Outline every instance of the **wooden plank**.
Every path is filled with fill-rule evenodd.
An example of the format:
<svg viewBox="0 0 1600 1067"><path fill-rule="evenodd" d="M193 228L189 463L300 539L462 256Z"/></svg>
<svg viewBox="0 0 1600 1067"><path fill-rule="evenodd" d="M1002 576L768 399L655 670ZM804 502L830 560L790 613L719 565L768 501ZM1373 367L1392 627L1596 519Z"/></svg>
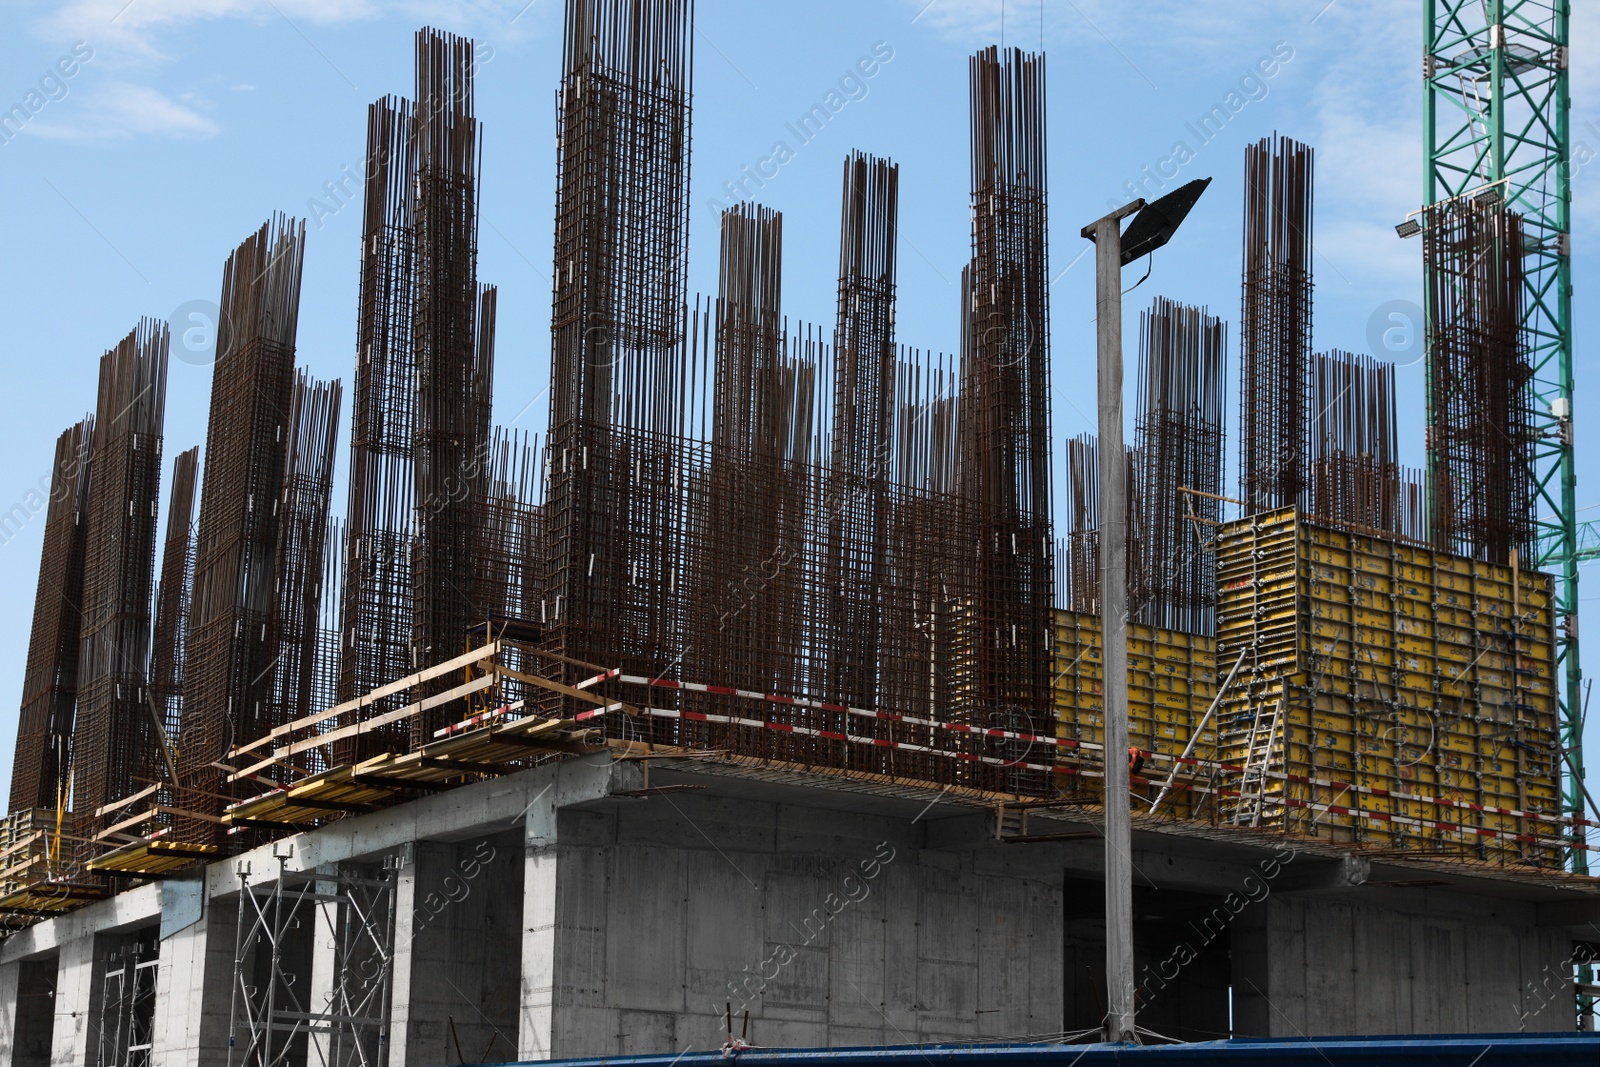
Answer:
<svg viewBox="0 0 1600 1067"><path fill-rule="evenodd" d="M363 814L381 810L379 805L369 802L299 799L294 799L285 805L285 810L300 808L321 811L334 811Z"/></svg>
<svg viewBox="0 0 1600 1067"><path fill-rule="evenodd" d="M211 766L227 771L230 775L249 776L252 780L275 788L281 784L267 779L257 777L255 772L264 767L276 764L305 778L313 776L311 771L290 762L274 753L273 755L265 757L262 762L256 764L251 768L241 770L216 761ZM236 780L230 776L229 781Z"/></svg>
<svg viewBox="0 0 1600 1067"><path fill-rule="evenodd" d="M275 749L274 754L258 763L234 772L227 777L228 782L252 776L286 757L327 745L339 740L367 732L493 686L498 678L494 672L480 678L464 683L444 692L374 718L296 742L283 749Z"/></svg>
<svg viewBox="0 0 1600 1067"><path fill-rule="evenodd" d="M159 812L194 818L220 825L224 824L223 820L219 817L205 813L193 811L162 805L158 805L154 810Z"/></svg>
<svg viewBox="0 0 1600 1067"><path fill-rule="evenodd" d="M517 647L545 659L550 659L598 672L607 670L600 665L558 654L541 648L537 645L510 638L501 638L503 642Z"/></svg>
<svg viewBox="0 0 1600 1067"><path fill-rule="evenodd" d="M366 694L323 711L274 728L269 734L247 744L235 747L230 754L236 755L254 750L274 739L365 706L378 700L454 670L478 664L499 654L502 646L499 641L491 641L483 647L470 651L450 660L370 691Z"/></svg>
<svg viewBox="0 0 1600 1067"><path fill-rule="evenodd" d="M159 811L158 807L152 807L118 823L106 828L95 835L94 840L102 840L109 835L146 821L154 817Z"/></svg>
<svg viewBox="0 0 1600 1067"><path fill-rule="evenodd" d="M546 734L560 734L568 720L549 719L541 720L528 719L516 723L498 725L429 744L419 751L423 757L446 757L461 755L480 757L493 751L497 746L521 749L548 748L557 742L540 739Z"/></svg>
<svg viewBox="0 0 1600 1067"><path fill-rule="evenodd" d="M426 768L464 773L499 774L505 771L507 765L499 763L488 763L439 757L423 756L419 766Z"/></svg>
<svg viewBox="0 0 1600 1067"><path fill-rule="evenodd" d="M497 674L576 698L597 706L602 706L614 703L610 698L601 697L554 681L508 668L495 663L492 668ZM624 708L631 714L637 715L637 710L624 703Z"/></svg>
<svg viewBox="0 0 1600 1067"><path fill-rule="evenodd" d="M44 861L42 857L36 857L20 863L15 864L0 871L0 884L14 880L20 874L28 872Z"/></svg>
<svg viewBox="0 0 1600 1067"><path fill-rule="evenodd" d="M0 859L8 856L17 851L26 849L34 843L43 838L45 834L45 830L38 830L19 840L0 853Z"/></svg>
<svg viewBox="0 0 1600 1067"><path fill-rule="evenodd" d="M161 788L161 783L154 783L127 797L108 803L96 809L94 814L97 818L114 811L119 810L157 792Z"/></svg>
<svg viewBox="0 0 1600 1067"><path fill-rule="evenodd" d="M307 816L305 822L287 822L239 817L230 817L230 824L234 827L273 830L303 830L318 816Z"/></svg>
<svg viewBox="0 0 1600 1067"><path fill-rule="evenodd" d="M356 783L376 787L400 790L415 790L433 792L449 788L443 781L424 779L410 779L396 776L366 773L357 773L351 780Z"/></svg>
<svg viewBox="0 0 1600 1067"><path fill-rule="evenodd" d="M492 687L496 681L496 676L491 673L394 711L312 738L307 738L293 744L286 749L276 751L277 755L292 755L319 747L344 738L367 732Z"/></svg>

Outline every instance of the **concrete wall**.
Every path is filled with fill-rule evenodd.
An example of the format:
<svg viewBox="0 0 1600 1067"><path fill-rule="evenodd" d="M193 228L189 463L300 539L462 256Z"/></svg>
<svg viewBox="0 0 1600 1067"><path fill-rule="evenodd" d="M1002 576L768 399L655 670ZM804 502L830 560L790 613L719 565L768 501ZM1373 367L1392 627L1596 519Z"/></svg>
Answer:
<svg viewBox="0 0 1600 1067"><path fill-rule="evenodd" d="M50 1059L52 1067L87 1067L92 1062L98 1030L100 991L103 969L97 947L98 936L91 934L64 944L59 951L56 987L56 1005Z"/></svg>
<svg viewBox="0 0 1600 1067"><path fill-rule="evenodd" d="M155 1060L163 1067L226 1067L228 1055L227 1042L239 902L236 897L207 900L201 919L161 940L154 1025Z"/></svg>
<svg viewBox="0 0 1600 1067"><path fill-rule="evenodd" d="M226 1062L241 870L256 885L287 871L396 868L393 992L389 1034L391 1067L717 1048L726 1037L726 1005L756 1045L835 1046L1012 1039L1096 1026L1103 1011L1102 841L1088 828L1012 845L996 842L991 814L934 793L738 768L656 771L657 790L645 790L638 764L585 756L332 824L207 868L190 880L143 886L20 931L0 945L0 1067L64 1067L91 1062L104 955L161 922L154 1056L161 1067L222 1067ZM1368 866L1328 849L1271 861L1272 838L1223 842L1147 832L1135 836L1137 956L1144 1025L1192 1040L1225 1031L1230 981L1236 1032L1269 1036L1572 1029L1572 998L1563 995L1572 924L1594 919L1595 899L1544 881L1478 878L1449 888L1396 888L1370 883ZM308 911L288 962L307 1008L323 1009L339 966L330 914ZM1399 868L1379 880L1416 877Z"/></svg>
<svg viewBox="0 0 1600 1067"><path fill-rule="evenodd" d="M574 1056L714 1048L727 1036L723 1015L731 1000L738 1030L748 1008L752 1042L776 1046L840 1046L985 1039L1058 1031L1061 1026L1061 871L1044 853L995 846L957 851L923 848L923 827L903 818L878 817L786 804L678 792L601 811L562 811L559 830L552 1034L553 1055Z"/></svg>
<svg viewBox="0 0 1600 1067"><path fill-rule="evenodd" d="M397 931L390 1036L390 1067L427 1067L447 1063L491 1063L517 1060L522 910L522 834L516 830L461 843L424 842L413 850L411 863L400 869L396 895Z"/></svg>
<svg viewBox="0 0 1600 1067"><path fill-rule="evenodd" d="M1272 1036L1573 1031L1576 1024L1567 961L1573 945L1565 930L1538 927L1535 907L1507 900L1487 901L1441 890L1365 887L1334 895L1277 894L1240 914L1233 927L1233 971L1236 1029L1241 1035Z"/></svg>

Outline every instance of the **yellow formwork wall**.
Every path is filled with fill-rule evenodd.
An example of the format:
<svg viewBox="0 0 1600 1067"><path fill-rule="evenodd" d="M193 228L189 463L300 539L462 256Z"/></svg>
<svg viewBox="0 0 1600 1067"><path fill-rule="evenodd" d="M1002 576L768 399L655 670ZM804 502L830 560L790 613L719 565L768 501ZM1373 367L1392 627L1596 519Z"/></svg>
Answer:
<svg viewBox="0 0 1600 1067"><path fill-rule="evenodd" d="M59 835L57 829L57 812L49 809L23 809L0 818L0 896L12 892L52 874L73 868L78 857L80 843L74 835L74 817L72 813L62 815Z"/></svg>
<svg viewBox="0 0 1600 1067"><path fill-rule="evenodd" d="M1182 754L1194 725L1203 717L1217 687L1214 639L1135 624L1129 627L1128 649L1130 744L1145 751L1173 757ZM1099 617L1059 610L1055 612L1053 691L1058 737L1099 744L1104 739L1102 650ZM1063 790L1069 794L1099 796L1100 778L1063 777ZM1189 794L1179 793L1163 806L1173 812L1186 815L1192 811ZM1061 759L1099 771L1099 754L1087 762L1066 748ZM1164 777L1172 763L1152 760L1144 775ZM1210 752L1216 744L1209 735L1198 743L1196 755Z"/></svg>
<svg viewBox="0 0 1600 1067"><path fill-rule="evenodd" d="M1287 508L1225 525L1218 537L1218 660L1229 664L1245 650L1244 667L1219 708L1220 756L1244 764L1251 723L1282 703L1282 742L1275 753L1259 823L1401 850L1461 853L1509 861L1557 863L1559 828L1551 822L1439 804L1419 796L1556 817L1560 809L1553 582L1548 575L1477 561L1379 537L1316 525ZM1253 805L1225 802L1221 810L1252 822L1259 817ZM1376 817L1317 810L1314 804L1353 808ZM1463 833L1480 827L1532 840Z"/></svg>

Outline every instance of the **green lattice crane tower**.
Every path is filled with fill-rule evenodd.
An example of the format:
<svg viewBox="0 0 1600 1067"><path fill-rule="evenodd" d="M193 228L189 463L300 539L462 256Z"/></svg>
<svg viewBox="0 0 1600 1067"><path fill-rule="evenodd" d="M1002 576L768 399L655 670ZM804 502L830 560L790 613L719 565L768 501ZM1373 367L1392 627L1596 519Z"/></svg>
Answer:
<svg viewBox="0 0 1600 1067"><path fill-rule="evenodd" d="M1577 628L1579 552L1572 425L1573 377L1570 193L1569 91L1568 87L1570 0L1425 0L1425 205L1481 192L1497 191L1523 217L1526 241L1524 329L1531 351L1535 443L1530 474L1536 501L1537 566L1554 571L1557 579L1559 697L1561 706L1561 742L1570 758L1565 804L1574 815L1582 816L1581 683ZM1585 849L1572 849L1573 869L1587 871Z"/></svg>

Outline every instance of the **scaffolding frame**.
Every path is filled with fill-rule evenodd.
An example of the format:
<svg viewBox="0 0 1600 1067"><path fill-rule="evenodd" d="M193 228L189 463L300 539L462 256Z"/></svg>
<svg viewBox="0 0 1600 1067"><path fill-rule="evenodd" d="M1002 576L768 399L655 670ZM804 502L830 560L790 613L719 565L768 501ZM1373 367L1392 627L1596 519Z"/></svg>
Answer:
<svg viewBox="0 0 1600 1067"><path fill-rule="evenodd" d="M286 866L294 851L291 843L273 848L278 870L270 880L252 886L250 861L239 862L240 902L231 996L228 1054L228 1067L270 1067L301 1063L333 1067L382 1067L386 1060L394 956L395 878L393 865L387 862L376 877L354 871L289 871ZM330 984L322 1006L306 1002L315 993L310 974L299 974L292 957L291 934L309 923L315 932L318 906L332 908L333 953ZM308 955L303 970L310 972L315 962Z"/></svg>
<svg viewBox="0 0 1600 1067"><path fill-rule="evenodd" d="M131 952L125 948L110 959L102 978L100 1033L97 1060L98 1067L153 1067L153 1036L159 956L159 941L134 945Z"/></svg>

